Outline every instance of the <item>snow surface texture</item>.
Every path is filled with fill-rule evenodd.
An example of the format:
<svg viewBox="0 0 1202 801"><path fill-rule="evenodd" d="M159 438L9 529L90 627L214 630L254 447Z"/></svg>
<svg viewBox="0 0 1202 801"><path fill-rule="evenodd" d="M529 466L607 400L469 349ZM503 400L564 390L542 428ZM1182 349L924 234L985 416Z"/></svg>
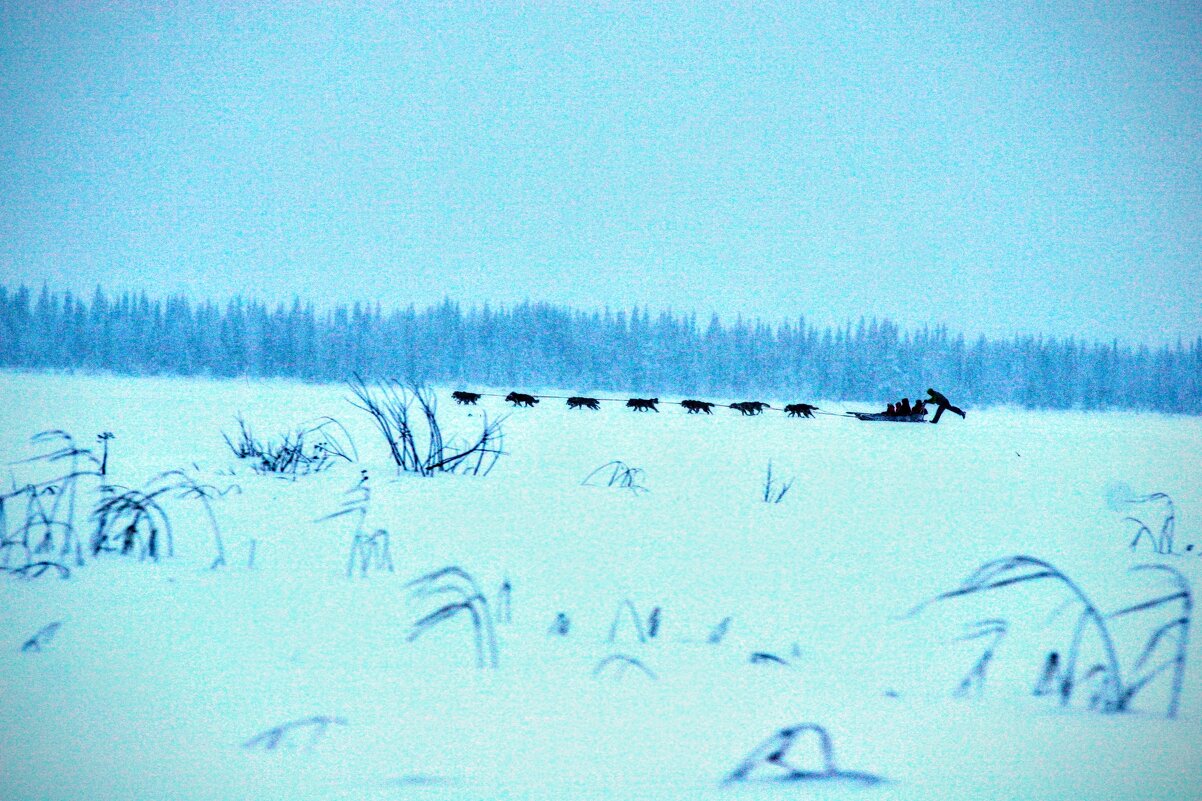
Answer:
<svg viewBox="0 0 1202 801"><path fill-rule="evenodd" d="M1134 565L1163 563L1202 587L1202 420L1151 415L977 411L930 426L741 415L725 408L706 418L663 403L659 414L635 414L617 404L570 412L558 400L515 411L491 397L476 407L452 405L448 386L437 390L446 433L477 434L483 414L504 415L505 454L489 476L398 476L367 416L349 405L346 387L267 382L111 378L0 373L4 489L50 477L52 465L14 462L42 452L29 438L43 429L64 428L89 447L110 430L108 483L138 488L162 471L180 469L226 493L212 499L228 563L211 571L215 545L204 508L195 498L165 497L176 554L157 562L111 553L73 563L70 579L0 576L0 799L439 799L715 799L720 798L1081 799L1202 799L1202 637L1192 637L1178 716L1166 719L1171 670L1147 685L1122 715L1091 711L1085 685L1062 707L1056 694L1034 696L1049 651L1062 647L1077 618L1069 594L1051 581L1030 582L909 610L958 584L987 560L1024 553L1056 564L1105 612L1172 592L1164 575L1129 571ZM353 435L361 459L291 480L257 474L230 452L221 433L237 434L236 414L267 439L326 414L340 419ZM414 623L463 595L415 596L406 582L451 564L470 572L485 598L415 633ZM1168 493L1176 512L1174 554L1156 554L1149 539L1130 549L1137 516L1157 533L1163 524L1152 504L1124 504L1130 494ZM1125 669L1131 671L1149 633L1181 610L1167 605L1112 627ZM386 530L393 573L380 558L347 576L356 534ZM487 608L499 667L479 669L471 615ZM642 493L584 478L613 459L637 469ZM365 516L328 517L353 498L364 469L371 489ZM778 504L762 500L769 460L775 481L795 481ZM78 526L89 536L95 481L81 488ZM980 679L956 690L995 642ZM833 765L821 754L821 733L829 734Z"/></svg>

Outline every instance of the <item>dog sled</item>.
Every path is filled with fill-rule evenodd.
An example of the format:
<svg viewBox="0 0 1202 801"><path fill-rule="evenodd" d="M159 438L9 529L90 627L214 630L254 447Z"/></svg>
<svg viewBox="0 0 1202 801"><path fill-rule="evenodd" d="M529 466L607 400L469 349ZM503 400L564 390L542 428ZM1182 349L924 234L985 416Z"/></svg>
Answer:
<svg viewBox="0 0 1202 801"><path fill-rule="evenodd" d="M874 413L848 412L847 414L859 420L868 421L902 422L915 423L920 423L927 422L926 417L926 413L905 415L891 415L883 413Z"/></svg>

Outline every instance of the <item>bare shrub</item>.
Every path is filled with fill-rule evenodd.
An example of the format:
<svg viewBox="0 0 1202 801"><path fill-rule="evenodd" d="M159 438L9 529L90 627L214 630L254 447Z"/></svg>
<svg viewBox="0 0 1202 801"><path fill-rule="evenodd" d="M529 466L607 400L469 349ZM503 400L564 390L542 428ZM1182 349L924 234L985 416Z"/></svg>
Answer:
<svg viewBox="0 0 1202 801"><path fill-rule="evenodd" d="M623 654L614 654L600 660L594 668L592 674L594 678L610 677L616 680L621 680L631 668L651 680L657 680L658 676L639 659Z"/></svg>
<svg viewBox="0 0 1202 801"><path fill-rule="evenodd" d="M391 554L389 533L383 529L378 529L371 534L357 533L353 540L347 567L347 578L353 577L357 567L361 578L366 578L371 570L385 570L390 573L395 571Z"/></svg>
<svg viewBox="0 0 1202 801"><path fill-rule="evenodd" d="M779 504L783 499L790 489L795 479L790 479L787 481L774 479L771 460L769 461L766 472L765 482L763 487L762 500L766 503Z"/></svg>
<svg viewBox="0 0 1202 801"><path fill-rule="evenodd" d="M4 552L3 568L13 568L13 553L21 553L25 566L32 562L34 554L43 555L57 551L60 559L74 553L76 565L83 565L83 548L77 533L76 519L81 482L88 477L102 482L107 463L107 442L111 435L98 437L105 447L104 460L98 459L90 449L78 446L70 433L56 429L38 433L32 439L33 444L48 447L45 451L15 464L43 464L51 466L57 474L49 478L17 488L6 494L0 494L0 547ZM15 531L9 531L7 507L24 503L23 521Z"/></svg>
<svg viewBox="0 0 1202 801"><path fill-rule="evenodd" d="M1165 493L1157 492L1123 499L1126 504L1143 506L1150 513L1160 512L1161 519L1155 530L1139 517L1132 515L1124 517L1124 521L1135 525L1135 532L1128 548L1135 550L1143 540L1147 540L1155 553L1163 555L1173 554L1176 513L1175 506L1170 496Z"/></svg>
<svg viewBox="0 0 1202 801"><path fill-rule="evenodd" d="M613 643L617 640L624 621L628 622L630 627L634 632L639 643L646 643L648 639L657 635L659 627L660 607L655 607L645 624L631 600L625 599L619 605L615 613L607 638L607 642Z"/></svg>
<svg viewBox="0 0 1202 801"><path fill-rule="evenodd" d="M616 487L629 490L634 494L644 493L650 491L640 483L644 474L643 469L631 467L619 460L614 460L603 465L591 472L582 482L582 486L593 486Z"/></svg>
<svg viewBox="0 0 1202 801"><path fill-rule="evenodd" d="M716 645L720 644L728 632L733 619L728 616L718 623L711 631L707 637L706 642L712 645Z"/></svg>
<svg viewBox="0 0 1202 801"><path fill-rule="evenodd" d="M512 624L512 583L507 577L503 579L496 595L497 602L495 606L495 616L497 624Z"/></svg>
<svg viewBox="0 0 1202 801"><path fill-rule="evenodd" d="M424 601L450 595L451 600L439 604L435 610L424 615L411 625L407 640L412 642L441 623L465 614L471 621L477 668L497 668L499 660L498 644L492 615L488 601L471 575L458 566L450 566L422 576L407 583L411 600Z"/></svg>
<svg viewBox="0 0 1202 801"><path fill-rule="evenodd" d="M55 621L44 626L28 639L22 646L20 650L23 652L41 652L49 645L62 625L62 621Z"/></svg>
<svg viewBox="0 0 1202 801"><path fill-rule="evenodd" d="M90 550L93 557L103 553L116 553L122 555L136 554L139 560L148 559L157 560L162 556L171 556L175 553L170 519L156 498L160 493L114 487L105 487L106 495L97 504L92 513L96 527L91 539Z"/></svg>
<svg viewBox="0 0 1202 801"><path fill-rule="evenodd" d="M1088 688L1087 707L1107 714L1128 711L1137 695L1159 676L1170 673L1166 716L1171 718L1177 715L1186 662L1189 627L1192 615L1192 595L1188 582L1177 570L1163 565L1144 565L1133 568L1133 572L1154 572L1172 579L1172 590L1107 614L1100 610L1076 583L1048 562L1021 555L986 562L953 589L940 594L909 611L909 617L935 603L1045 580L1067 592L1069 606L1077 609L1077 619L1067 644L1044 655L1042 671L1035 687L1035 695L1058 695L1061 705L1068 706L1082 688ZM1124 671L1113 630L1115 620L1140 620L1142 615L1155 611L1171 611L1168 622L1157 620L1150 631L1144 628L1144 644L1129 674ZM986 667L1008 626L999 619L987 620L980 636L995 636L987 652L960 685L963 690L983 682ZM1102 654L1096 661L1081 661L1090 635Z"/></svg>
<svg viewBox="0 0 1202 801"><path fill-rule="evenodd" d="M988 668L998 647L1008 632L1008 622L999 618L976 621L970 625L965 634L958 638L961 641L970 641L985 638L989 641L981 655L962 679L954 694L961 697L974 693L980 693L986 680Z"/></svg>
<svg viewBox="0 0 1202 801"><path fill-rule="evenodd" d="M281 747L296 748L300 747L309 748L313 747L326 735L329 728L334 725L343 726L348 725L346 719L333 716L315 716L288 722L271 728L243 742L242 747L249 750L273 751Z"/></svg>
<svg viewBox="0 0 1202 801"><path fill-rule="evenodd" d="M399 472L411 472L425 477L441 472L487 475L503 453L503 418L490 422L485 414L480 434L469 440L445 440L437 415L437 402L434 391L415 381L404 385L394 379L380 382L371 389L357 374L348 384L355 398L351 403L371 416L388 447L390 455ZM424 423L424 433L419 433L414 425L413 404Z"/></svg>
<svg viewBox="0 0 1202 801"><path fill-rule="evenodd" d="M201 484L182 470L173 470L158 474L142 489L131 489L114 485L102 487L102 499L94 506L91 516L96 526L90 542L90 550L93 557L103 553L136 554L139 560L150 559L156 561L165 556L174 556L174 542L172 524L162 504L167 497L198 500L205 511L213 539L215 555L209 568L214 569L226 563L225 550L220 529L210 501L224 493L211 485Z"/></svg>
<svg viewBox="0 0 1202 801"><path fill-rule="evenodd" d="M886 781L880 777L869 773L842 770L837 767L831 737L825 728L815 723L804 723L779 730L756 747L724 780L724 784L764 781L794 783L818 782L823 783L845 783L873 787ZM817 765L809 767L800 758L803 744L809 739L817 749Z"/></svg>
<svg viewBox="0 0 1202 801"><path fill-rule="evenodd" d="M237 416L239 431L236 442L223 432L223 438L236 457L250 460L256 473L293 478L323 471L339 460L350 462L357 461L358 455L352 439L342 424L333 418L324 417L312 423L300 426L292 433L285 433L279 441L258 439L253 433L244 418Z"/></svg>

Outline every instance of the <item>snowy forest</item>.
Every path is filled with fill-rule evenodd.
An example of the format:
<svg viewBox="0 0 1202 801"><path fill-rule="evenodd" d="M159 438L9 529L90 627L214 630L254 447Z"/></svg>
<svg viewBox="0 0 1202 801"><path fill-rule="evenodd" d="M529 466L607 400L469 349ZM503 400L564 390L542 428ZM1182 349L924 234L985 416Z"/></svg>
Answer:
<svg viewBox="0 0 1202 801"><path fill-rule="evenodd" d="M820 331L803 319L772 325L756 320L698 320L695 315L643 309L583 311L542 303L465 309L449 299L432 308L384 310L377 304L319 310L311 302L271 305L253 299L194 303L183 297L151 299L145 293L110 295L98 288L91 297L0 286L0 367L43 370L92 370L134 375L289 377L314 382L342 381L353 374L472 386L630 392L664 396L709 395L842 400L881 403L935 386L961 404L1013 404L1028 408L1127 409L1202 414L1202 338L1162 348L1032 336L969 340L942 327L905 331L889 320L872 319Z"/></svg>

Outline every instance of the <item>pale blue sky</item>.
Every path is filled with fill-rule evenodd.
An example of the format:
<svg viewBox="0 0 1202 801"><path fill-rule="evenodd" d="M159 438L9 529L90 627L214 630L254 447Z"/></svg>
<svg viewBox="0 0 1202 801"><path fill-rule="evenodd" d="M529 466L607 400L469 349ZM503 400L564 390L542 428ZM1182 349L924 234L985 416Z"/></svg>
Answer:
<svg viewBox="0 0 1202 801"><path fill-rule="evenodd" d="M1202 333L1202 13L1196 3L771 3L397 5L392 11L311 4L174 4L150 11L139 5L0 2L0 279L90 292L93 286L222 297L241 292L272 300L435 302L445 294L468 303L546 300L585 307L642 305L776 319L803 314L823 326L867 315L890 316L907 326L939 321L970 333L1040 332L1155 342Z"/></svg>

